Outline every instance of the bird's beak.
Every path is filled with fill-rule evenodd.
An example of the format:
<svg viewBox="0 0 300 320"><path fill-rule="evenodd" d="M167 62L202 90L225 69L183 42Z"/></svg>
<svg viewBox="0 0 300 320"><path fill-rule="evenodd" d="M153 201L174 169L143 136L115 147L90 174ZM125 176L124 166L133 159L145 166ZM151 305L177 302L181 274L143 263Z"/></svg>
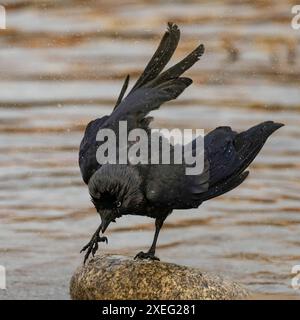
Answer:
<svg viewBox="0 0 300 320"><path fill-rule="evenodd" d="M102 219L101 226L101 230L103 234L109 225L111 221L110 220Z"/></svg>

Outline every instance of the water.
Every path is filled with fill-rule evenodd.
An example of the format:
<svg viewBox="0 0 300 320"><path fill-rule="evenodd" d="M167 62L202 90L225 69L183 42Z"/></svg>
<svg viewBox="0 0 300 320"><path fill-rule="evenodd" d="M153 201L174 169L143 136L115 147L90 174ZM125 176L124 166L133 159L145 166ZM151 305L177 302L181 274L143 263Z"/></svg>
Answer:
<svg viewBox="0 0 300 320"><path fill-rule="evenodd" d="M7 291L0 291L0 298L36 299L68 299L68 284L73 271L84 258L78 253L98 226L99 218L89 200L87 189L81 180L77 162L78 147L86 124L92 119L109 113L114 104L125 76L129 72L135 79L151 56L164 30L166 21L173 20L181 26L182 40L173 62L193 49L200 41L206 45L206 54L188 74L194 79L194 84L176 101L163 106L155 115L154 127L203 128L207 131L221 125L229 125L240 131L261 121L272 120L287 124L273 135L251 167L250 177L238 189L204 204L199 209L174 212L168 219L160 236L157 254L162 260L198 267L205 271L215 272L243 283L259 297L300 297L300 292L291 289L292 267L300 262L300 170L300 89L299 31L290 28L290 3L286 1L275 4L268 1L246 2L214 1L188 1L164 4L159 2L111 1L45 1L41 4L34 1L6 1L8 30L0 30L0 235L0 264L7 268ZM154 229L153 220L128 216L121 219L108 230L109 245L100 245L104 252L122 253L134 256L138 251L147 249L152 241ZM287 57L294 49L296 58ZM237 60L230 52L238 50Z"/></svg>

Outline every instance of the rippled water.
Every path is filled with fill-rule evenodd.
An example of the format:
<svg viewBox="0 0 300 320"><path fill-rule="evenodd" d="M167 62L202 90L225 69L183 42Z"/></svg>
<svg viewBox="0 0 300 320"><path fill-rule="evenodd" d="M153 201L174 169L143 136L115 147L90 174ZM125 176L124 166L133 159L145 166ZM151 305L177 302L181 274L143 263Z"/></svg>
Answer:
<svg viewBox="0 0 300 320"><path fill-rule="evenodd" d="M175 60L190 52L200 41L206 45L206 54L188 74L194 79L194 85L188 88L180 98L153 113L156 117L155 127L203 128L207 131L219 125L229 125L240 131L261 121L270 120L283 122L287 125L273 135L251 167L250 177L241 187L194 210L178 211L169 217L159 238L158 255L163 260L193 266L230 277L244 284L258 296L300 298L300 293L291 289L292 267L300 262L300 127L300 67L299 48L300 32L290 28L290 5L287 0L276 4L270 1L182 1L163 3L156 1L98 1L25 1L6 1L8 30L0 30L0 265L5 265L7 272L7 291L0 291L0 298L68 298L68 283L73 271L82 260L79 251L88 240L98 225L99 219L89 200L87 189L81 180L77 162L78 147L86 122L110 112L126 74L136 77L152 54L165 28L166 21L172 20L178 23L182 31L182 39ZM154 229L152 220L128 216L121 219L108 230L109 246L102 245L103 251L125 253L133 256L150 245Z"/></svg>

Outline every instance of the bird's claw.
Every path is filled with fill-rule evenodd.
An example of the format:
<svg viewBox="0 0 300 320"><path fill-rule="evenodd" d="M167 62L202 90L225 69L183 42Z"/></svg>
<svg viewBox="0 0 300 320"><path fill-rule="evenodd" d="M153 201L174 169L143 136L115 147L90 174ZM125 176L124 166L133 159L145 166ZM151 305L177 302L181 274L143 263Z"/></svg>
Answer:
<svg viewBox="0 0 300 320"><path fill-rule="evenodd" d="M108 240L106 236L101 237L98 235L94 235L88 244L83 247L80 252L81 253L87 250L87 251L84 258L84 265L86 261L91 253L92 253L93 258L94 256L97 251L99 246L98 245L99 242L104 242L108 243Z"/></svg>
<svg viewBox="0 0 300 320"><path fill-rule="evenodd" d="M159 261L161 260L152 253L150 252L143 253L145 252L143 252L142 251L138 253L134 258L134 260L140 259L141 260L146 260L144 259L153 260Z"/></svg>

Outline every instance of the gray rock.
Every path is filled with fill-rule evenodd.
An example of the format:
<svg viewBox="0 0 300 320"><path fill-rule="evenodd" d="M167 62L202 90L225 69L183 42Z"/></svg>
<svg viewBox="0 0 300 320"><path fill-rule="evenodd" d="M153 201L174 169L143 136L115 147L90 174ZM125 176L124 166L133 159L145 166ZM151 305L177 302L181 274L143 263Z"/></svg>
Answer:
<svg viewBox="0 0 300 320"><path fill-rule="evenodd" d="M111 255L101 255L92 259L84 266L80 266L73 275L70 285L70 294L72 299L81 300L130 299L156 299L160 300L165 299L215 299L239 299L247 297L248 291L236 283L218 276L202 272L198 269L164 262L154 261L135 261L130 257Z"/></svg>

